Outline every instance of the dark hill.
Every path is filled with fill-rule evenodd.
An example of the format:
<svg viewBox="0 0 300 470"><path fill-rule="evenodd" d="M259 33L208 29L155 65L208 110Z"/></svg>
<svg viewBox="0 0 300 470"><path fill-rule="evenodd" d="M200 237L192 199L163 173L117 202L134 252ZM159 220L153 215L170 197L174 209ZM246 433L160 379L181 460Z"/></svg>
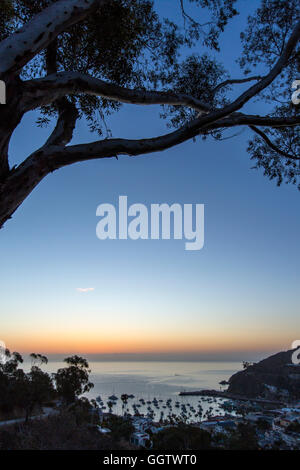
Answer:
<svg viewBox="0 0 300 470"><path fill-rule="evenodd" d="M281 399L283 398L300 399L300 365L296 365L292 363L292 355L296 350L292 350L278 353L263 360L256 364L251 365L244 370L233 375L229 380L229 385L228 392L234 394L238 394L256 398L261 397L269 399Z"/></svg>

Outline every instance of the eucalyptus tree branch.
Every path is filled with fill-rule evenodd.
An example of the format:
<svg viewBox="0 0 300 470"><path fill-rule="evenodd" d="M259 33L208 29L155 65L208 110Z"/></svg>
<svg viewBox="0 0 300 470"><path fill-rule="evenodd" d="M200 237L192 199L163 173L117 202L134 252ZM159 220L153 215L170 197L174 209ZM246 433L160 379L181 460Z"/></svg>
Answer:
<svg viewBox="0 0 300 470"><path fill-rule="evenodd" d="M103 5L110 0L60 0L42 11L42 12L36 15L21 28L0 43L0 77L4 78L16 73L42 50L46 48L59 34L63 32L71 26L81 21L96 8Z"/></svg>
<svg viewBox="0 0 300 470"><path fill-rule="evenodd" d="M123 139L107 139L88 144L65 146L71 140L76 118L74 108L67 117L66 107L63 106L55 129L45 145L29 157L19 166L10 170L3 180L0 180L0 227L4 224L40 181L52 171L73 163L94 159L115 157L117 155L126 155L135 156L164 150L184 142L210 129L243 125L262 125L274 127L299 125L299 117L292 118L248 116L238 112L247 102L270 85L281 72L288 62L300 37L300 21L287 42L277 62L267 75L239 96L236 100L220 109L200 108L200 103L190 96L165 93L139 91L140 95L136 97L136 90L112 89L110 85L97 82L81 83L84 92L92 94L105 93L106 98L120 100L120 95L124 102L133 102L137 104L175 104L189 106L199 111L200 116L177 130L168 134L152 138L135 140ZM16 34L0 44L0 73L15 72L24 65L42 49L47 47L64 28L80 20L97 5L101 4L106 0L73 0L72 5L81 5L81 8L70 10L70 3L62 0L36 17ZM45 104L46 97L45 88L35 95L28 82L21 85L23 96L19 102L19 112L15 121L20 120L22 113L26 112L26 93L30 90L27 105L33 105L35 99L40 100L39 106ZM66 8L65 22L55 15L55 11L64 4ZM73 93L68 87L64 92L54 93L51 102ZM47 14L51 31L49 35L45 34ZM24 49L27 37L29 50ZM28 25L32 26L34 41ZM42 33L38 22L45 28ZM11 44L11 57L7 52ZM54 79L52 89L56 87ZM78 93L78 87L73 91Z"/></svg>
<svg viewBox="0 0 300 470"><path fill-rule="evenodd" d="M25 106L29 109L33 109L43 105L49 104L63 96L82 93L97 96L124 103L143 105L163 104L168 105L180 105L189 107L196 110L200 113L207 113L211 111L211 107L205 103L189 95L184 93L152 91L125 88L93 77L89 75L78 72L60 72L62 73L52 74L44 78L31 80L24 82L24 98Z"/></svg>
<svg viewBox="0 0 300 470"><path fill-rule="evenodd" d="M65 141L59 137L64 136L64 130L60 133L56 129L44 146L29 157L18 167L12 170L4 183L0 185L1 200L0 209L0 228L12 215L19 206L46 175L62 167L78 162L96 159L109 158L121 155L137 156L165 150L206 132L211 129L253 124L275 127L286 125L294 126L300 124L300 117L284 118L276 118L246 115L240 113L236 114L214 123L199 124L201 119L197 119L177 130L168 134L154 138L134 140L124 139L106 139L86 144L65 146ZM14 194L13 199L10 194Z"/></svg>
<svg viewBox="0 0 300 470"><path fill-rule="evenodd" d="M48 104L63 96L70 94L84 93L103 97L121 102L144 105L155 104L180 105L187 106L196 110L200 113L209 113L213 121L216 114L220 118L237 111L241 108L251 99L271 84L275 78L279 75L287 63L300 37L300 20L291 35L280 57L274 66L267 75L260 79L257 77L252 77L240 80L246 81L253 80L259 80L258 82L243 93L234 101L220 110L212 110L210 106L189 95L180 93L139 90L134 90L118 86L78 72L64 72L50 75L44 78L32 80L24 82L24 100L28 109L33 109L42 105Z"/></svg>
<svg viewBox="0 0 300 470"><path fill-rule="evenodd" d="M59 114L55 128L49 138L46 142L44 147L55 145L60 145L65 146L72 140L73 134L75 128L76 122L79 116L78 110L74 104L69 102L66 98L62 98L56 102L59 112Z"/></svg>
<svg viewBox="0 0 300 470"><path fill-rule="evenodd" d="M300 21L298 21L290 37L285 46L281 55L278 60L268 74L247 90L243 93L232 103L224 108L231 109L233 113L242 107L251 99L262 91L269 86L282 71L287 64L300 38Z"/></svg>
<svg viewBox="0 0 300 470"><path fill-rule="evenodd" d="M216 129L226 128L245 125L250 126L262 126L272 128L290 127L294 127L300 125L300 115L288 117L282 116L277 117L269 116L249 115L241 113L234 113L227 118L217 121L202 128L211 130Z"/></svg>
<svg viewBox="0 0 300 470"><path fill-rule="evenodd" d="M219 90L220 89L228 85L233 84L240 84L245 83L251 81L257 80L261 80L262 78L262 76L251 76L253 77L249 77L238 79L228 79L222 82L215 87L212 91L213 94L216 94Z"/></svg>
<svg viewBox="0 0 300 470"><path fill-rule="evenodd" d="M106 139L97 141L90 143L71 146L63 148L60 146L49 146L43 153L43 158L49 159L53 170L78 162L95 159L115 157L119 155L137 156L165 150L204 133L208 130L220 128L226 128L259 123L270 127L283 125L283 118L274 118L239 114L214 123L210 125L199 125L199 120L195 120L177 130L158 137L143 139ZM300 124L300 117L285 118L285 125L295 126Z"/></svg>

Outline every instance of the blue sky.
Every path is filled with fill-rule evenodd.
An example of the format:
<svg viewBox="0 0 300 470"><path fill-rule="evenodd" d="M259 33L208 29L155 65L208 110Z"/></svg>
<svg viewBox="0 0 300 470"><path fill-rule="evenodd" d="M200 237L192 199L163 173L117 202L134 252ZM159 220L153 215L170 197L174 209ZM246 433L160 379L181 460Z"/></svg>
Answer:
<svg viewBox="0 0 300 470"><path fill-rule="evenodd" d="M248 130L237 137L221 142L189 142L164 152L136 158L122 157L73 165L47 177L22 205L0 233L1 267L1 338L12 349L41 352L158 353L173 352L180 355L189 352L197 357L203 354L216 354L221 358L244 355L250 358L255 354L288 349L292 341L299 338L299 192L292 186L277 187L259 172L251 169L252 164L246 152ZM184 241L122 240L99 241L96 237L96 207L102 203L117 203L119 195L128 195L128 203L205 203L205 245L202 251L184 251ZM159 107L139 107L127 105L109 120L114 136L135 138L158 135L166 131L165 122L158 119ZM34 128L36 114L30 113L15 133L10 150L12 163L18 163L44 142L50 130ZM239 52L239 32L245 23L246 2L240 0L244 14L234 19L224 35L222 59L235 78L242 74L235 62ZM74 143L96 140L82 121L78 126ZM261 104L255 103L247 108L252 112L267 112ZM171 0L159 4L163 14L170 11ZM77 291L77 287L93 287L94 291L83 293Z"/></svg>

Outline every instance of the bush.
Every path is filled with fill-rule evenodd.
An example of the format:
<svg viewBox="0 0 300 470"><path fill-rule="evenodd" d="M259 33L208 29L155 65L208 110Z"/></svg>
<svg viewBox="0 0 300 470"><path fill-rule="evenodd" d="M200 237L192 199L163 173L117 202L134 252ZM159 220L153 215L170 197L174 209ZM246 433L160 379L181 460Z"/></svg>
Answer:
<svg viewBox="0 0 300 470"><path fill-rule="evenodd" d="M192 449L199 450L206 450L211 448L211 437L209 433L196 427L187 425L180 425L175 427L171 427L163 430L153 436L153 450L188 450Z"/></svg>

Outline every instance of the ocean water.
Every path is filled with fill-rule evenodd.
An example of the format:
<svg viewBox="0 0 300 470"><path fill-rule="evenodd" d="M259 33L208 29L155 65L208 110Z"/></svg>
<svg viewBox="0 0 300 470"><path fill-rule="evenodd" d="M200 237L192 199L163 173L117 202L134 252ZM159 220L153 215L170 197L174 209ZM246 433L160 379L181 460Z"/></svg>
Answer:
<svg viewBox="0 0 300 470"><path fill-rule="evenodd" d="M124 412L120 398L121 394L133 394L135 398L128 400L126 407L127 411L134 415L134 404L138 405L138 412L146 415L149 407L154 410L154 419L159 419L162 412L165 418L170 413L178 415L182 412L182 405L186 406L192 422L196 417L195 413L199 411L199 404L203 409L203 416L209 410L214 414L221 414L225 413L218 407L223 401L219 399L209 399L195 396L179 397L179 391L185 391L207 389L220 389L219 381L228 380L230 376L242 368L241 363L237 362L99 362L89 362L91 370L90 381L94 383L94 388L86 395L90 398L95 398L100 395L105 407L104 411L108 410L107 403L108 397L114 394L119 398L113 408L114 413L120 414ZM47 369L52 372L65 365L60 362L49 362ZM148 402L155 398L159 401L158 408ZM172 403L168 407L166 402L170 398ZM139 401L144 400L145 406ZM176 402L180 405L176 407Z"/></svg>

